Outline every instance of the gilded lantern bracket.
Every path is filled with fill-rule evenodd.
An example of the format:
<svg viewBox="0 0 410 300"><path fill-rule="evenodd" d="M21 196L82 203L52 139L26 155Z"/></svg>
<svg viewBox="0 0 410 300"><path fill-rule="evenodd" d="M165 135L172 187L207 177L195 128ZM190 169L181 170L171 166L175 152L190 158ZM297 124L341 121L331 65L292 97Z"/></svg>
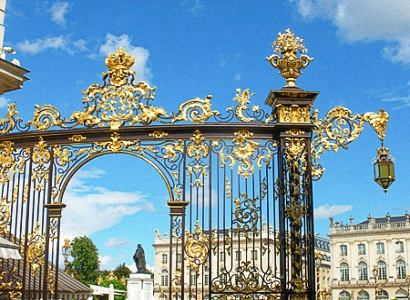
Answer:
<svg viewBox="0 0 410 300"><path fill-rule="evenodd" d="M325 170L319 163L320 156L325 150L329 151L338 152L340 148L347 150L349 144L353 142L362 133L366 122L374 129L381 141L381 147L377 149L377 157L384 156L389 156L388 149L382 145L386 136L386 130L389 119L388 113L380 108L379 113L369 112L362 114L353 115L348 108L337 106L329 111L324 119L319 119L317 108L312 115L312 121L315 126L313 130L313 136L311 148L313 164L312 168L313 180L319 180L322 176ZM390 185L394 180L394 175L389 179Z"/></svg>

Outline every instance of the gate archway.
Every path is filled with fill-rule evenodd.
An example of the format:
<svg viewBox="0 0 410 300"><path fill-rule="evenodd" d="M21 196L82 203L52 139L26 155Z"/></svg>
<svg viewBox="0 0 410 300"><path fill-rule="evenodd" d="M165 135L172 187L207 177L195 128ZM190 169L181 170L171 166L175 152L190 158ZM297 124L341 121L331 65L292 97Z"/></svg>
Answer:
<svg viewBox="0 0 410 300"><path fill-rule="evenodd" d="M342 146L355 139L363 127L363 118L352 117L347 109L331 116L324 123L310 112L318 92L307 92L294 85L300 69L310 63L306 55L296 59L296 51L301 50L300 41L287 31L287 35L280 35L276 43L298 45L277 52L287 58L292 57L298 61L291 71L281 71L288 83L282 90L271 91L265 103L270 107L268 112L255 105L251 106L249 90L238 90L234 99L236 105L221 112L212 109L210 97L192 99L181 104L175 114L153 105L155 88L144 82L134 82L134 72L130 70L135 59L120 48L117 53L109 55L105 61L109 70L103 74L103 85L93 84L83 93L84 110L73 112L69 118L62 118L57 108L51 105L37 106L32 120L25 123L19 119L15 104L9 105L8 113L0 124L0 179L2 196L0 206L0 234L19 245L24 253L22 262L2 260L2 295L7 299L59 299L60 225L63 208L62 196L69 179L87 160L109 153L124 153L136 156L148 162L159 172L166 183L169 193L169 207L170 257L168 265L169 280L160 292L161 297L168 299L315 299L315 286L312 178L321 176L321 166L317 163L318 155L332 142ZM317 130L337 120L340 135ZM281 64L278 56L270 58L270 63L276 67ZM322 146L311 141L314 135L327 144ZM192 274L201 279L192 281ZM350 131L340 127L347 124ZM312 165L312 153L316 161Z"/></svg>

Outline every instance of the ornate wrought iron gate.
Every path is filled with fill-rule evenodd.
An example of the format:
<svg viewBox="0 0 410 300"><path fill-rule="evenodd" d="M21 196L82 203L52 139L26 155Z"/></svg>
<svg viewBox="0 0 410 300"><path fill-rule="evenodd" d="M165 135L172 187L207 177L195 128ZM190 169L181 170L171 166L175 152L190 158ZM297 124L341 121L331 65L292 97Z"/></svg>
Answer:
<svg viewBox="0 0 410 300"><path fill-rule="evenodd" d="M171 236L169 269L171 274L168 287L161 290L160 296L169 299L314 299L315 291L313 252L313 211L311 187L312 175L318 176L320 169L312 170L311 148L314 125L311 118L311 107L318 92L308 92L294 86L295 74L309 63L306 55L296 60L300 63L287 78L289 84L280 90L271 91L266 101L270 111L266 112L257 106L250 106L250 90L238 90L234 99L237 104L222 113L212 109L210 96L204 99L196 98L181 104L176 113L167 113L163 108L152 105L155 89L144 82L135 82L132 67L135 59L120 48L116 54L109 55L106 60L109 71L103 74L104 85L92 84L83 94L84 110L75 112L68 118L62 118L53 105L36 106L33 120L24 123L19 117L14 104L10 104L6 118L1 120L0 151L1 171L0 234L19 245L24 257L22 261L1 260L0 289L1 297L7 299L58 299L59 270L61 241L59 236L60 218L64 208L63 195L70 178L89 160L105 154L124 153L136 156L146 161L161 174L169 193L170 228ZM288 32L286 36L281 34L275 43L280 54L286 53L280 46L290 42L296 45L288 54L295 56L301 42ZM275 67L281 64L279 56L269 58Z"/></svg>

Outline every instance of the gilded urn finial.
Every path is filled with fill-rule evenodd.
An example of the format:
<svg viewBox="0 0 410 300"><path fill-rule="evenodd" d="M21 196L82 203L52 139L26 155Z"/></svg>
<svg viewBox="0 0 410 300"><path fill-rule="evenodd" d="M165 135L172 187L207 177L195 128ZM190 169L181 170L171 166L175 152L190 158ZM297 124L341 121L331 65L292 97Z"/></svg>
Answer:
<svg viewBox="0 0 410 300"><path fill-rule="evenodd" d="M266 58L274 68L280 69L279 75L280 74L285 78L287 83L285 87L296 87L295 80L303 73L299 70L306 68L313 59L302 53L307 53L307 50L303 44L304 40L294 36L290 29L286 29L286 34L278 33L278 38L272 45L274 52L276 52L280 55L274 54ZM301 57L296 57L298 53Z"/></svg>

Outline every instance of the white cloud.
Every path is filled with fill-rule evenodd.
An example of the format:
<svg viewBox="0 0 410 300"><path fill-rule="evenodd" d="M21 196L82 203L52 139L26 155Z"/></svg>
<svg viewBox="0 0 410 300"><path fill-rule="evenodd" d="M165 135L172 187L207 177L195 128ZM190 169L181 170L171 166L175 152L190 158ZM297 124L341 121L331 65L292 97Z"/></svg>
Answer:
<svg viewBox="0 0 410 300"><path fill-rule="evenodd" d="M154 212L155 208L153 204L147 200L145 196L138 191L131 192L111 191L103 187L88 185L86 190L79 188L87 186L81 180L81 176L86 175L84 173L72 179L65 193L63 201L68 206L63 210L61 236L70 238L71 239L77 236L88 236L94 233L111 227L121 222L124 217L136 214L141 211ZM109 244L114 245L114 239ZM97 174L92 172L91 177Z"/></svg>
<svg viewBox="0 0 410 300"><path fill-rule="evenodd" d="M385 102L396 102L402 104L398 106L393 108L395 110L401 109L403 108L410 107L410 96L404 96L402 97L395 97L383 98L382 101Z"/></svg>
<svg viewBox="0 0 410 300"><path fill-rule="evenodd" d="M235 80L237 81L241 81L241 74L240 73L236 73L234 77Z"/></svg>
<svg viewBox="0 0 410 300"><path fill-rule="evenodd" d="M0 97L0 108L6 108L9 103L9 99L5 98L7 97L1 96Z"/></svg>
<svg viewBox="0 0 410 300"><path fill-rule="evenodd" d="M111 237L113 238L108 239L104 246L108 248L117 248L122 246L126 244L133 244L133 242L131 240L123 238Z"/></svg>
<svg viewBox="0 0 410 300"><path fill-rule="evenodd" d="M106 256L99 256L100 268L100 270L105 270L112 271L115 269L112 266L113 261L114 263L114 258L112 256L108 255Z"/></svg>
<svg viewBox="0 0 410 300"><path fill-rule="evenodd" d="M350 42L357 41L385 41L387 44L385 48L381 50L384 56L392 61L410 64L410 32L408 29L410 26L410 8L408 0L401 0L389 1L387 5L385 0L364 0L360 1L354 0L289 0L297 4L299 14L307 20L311 20L315 18L321 18L331 20L338 29L338 33L342 39Z"/></svg>
<svg viewBox="0 0 410 300"><path fill-rule="evenodd" d="M106 40L104 44L100 48L100 54L106 56L112 53L116 53L119 47L123 47L124 51L134 56L135 62L132 69L136 71L136 80L140 80L149 82L152 78L152 74L150 70L147 66L149 55L149 51L144 48L131 45L131 40L129 36L125 34L118 36L108 33L106 36Z"/></svg>
<svg viewBox="0 0 410 300"><path fill-rule="evenodd" d="M320 206L314 210L314 213L315 219L324 219L338 215L352 210L354 206L350 205L334 205L330 206L328 204Z"/></svg>
<svg viewBox="0 0 410 300"><path fill-rule="evenodd" d="M65 15L68 11L71 6L68 2L55 2L52 6L48 11L51 15L52 20L58 24L64 26L66 23Z"/></svg>
<svg viewBox="0 0 410 300"><path fill-rule="evenodd" d="M76 50L82 51L86 50L85 44L84 40L71 41L71 39L67 36L59 35L61 36L49 37L42 39L37 39L34 41L23 40L25 41L17 44L17 48L22 52L32 54L36 54L50 49L55 50L60 50L70 54L74 54Z"/></svg>

